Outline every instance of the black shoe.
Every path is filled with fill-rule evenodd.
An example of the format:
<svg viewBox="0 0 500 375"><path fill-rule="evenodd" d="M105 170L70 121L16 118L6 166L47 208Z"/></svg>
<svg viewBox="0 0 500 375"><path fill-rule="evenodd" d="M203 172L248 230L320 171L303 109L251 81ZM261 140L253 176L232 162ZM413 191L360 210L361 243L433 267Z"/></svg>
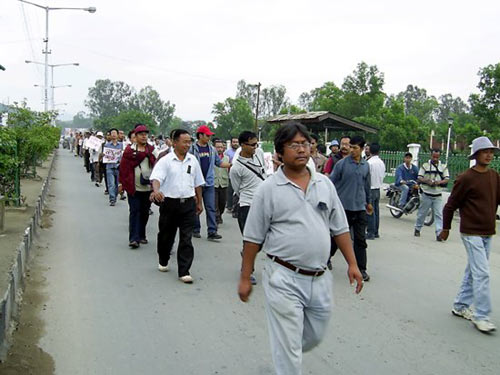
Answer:
<svg viewBox="0 0 500 375"><path fill-rule="evenodd" d="M148 240L146 239L142 239L138 242L140 242L140 244L148 244Z"/></svg>
<svg viewBox="0 0 500 375"><path fill-rule="evenodd" d="M110 206L115 206L116 204L115 200L114 202L113 200L111 203L110 201Z"/></svg>
<svg viewBox="0 0 500 375"><path fill-rule="evenodd" d="M367 235L366 238L366 240L374 240L375 238L375 236L373 235Z"/></svg>
<svg viewBox="0 0 500 375"><path fill-rule="evenodd" d="M109 193L106 189L106 191L104 191L104 195L109 195Z"/></svg>
<svg viewBox="0 0 500 375"><path fill-rule="evenodd" d="M216 232L215 232L213 233L208 234L207 239L212 241L217 240L223 239L221 238L223 237Z"/></svg>
<svg viewBox="0 0 500 375"><path fill-rule="evenodd" d="M140 246L139 243L136 241L132 241L129 243L129 247L133 248L134 249L140 248L138 247Z"/></svg>
<svg viewBox="0 0 500 375"><path fill-rule="evenodd" d="M327 264L327 268L330 270L334 269L333 268L333 266L331 260L332 259L328 260Z"/></svg>
<svg viewBox="0 0 500 375"><path fill-rule="evenodd" d="M374 236L376 239L381 237L380 236L379 234L375 234L375 236Z"/></svg>
<svg viewBox="0 0 500 375"><path fill-rule="evenodd" d="M150 208L149 211L149 215L153 215L153 212Z"/></svg>
<svg viewBox="0 0 500 375"><path fill-rule="evenodd" d="M363 280L363 281L368 282L370 280L370 276L368 275L366 271L361 271L362 276Z"/></svg>
<svg viewBox="0 0 500 375"><path fill-rule="evenodd" d="M198 232L194 232L192 236L192 237L197 238L201 238L201 234Z"/></svg>
<svg viewBox="0 0 500 375"><path fill-rule="evenodd" d="M127 199L125 195L121 195L120 200L126 200Z"/></svg>
<svg viewBox="0 0 500 375"><path fill-rule="evenodd" d="M436 241L438 242L442 242L442 240L438 234L436 237Z"/></svg>
<svg viewBox="0 0 500 375"><path fill-rule="evenodd" d="M414 235L416 237L420 237L420 231L416 229L415 228Z"/></svg>

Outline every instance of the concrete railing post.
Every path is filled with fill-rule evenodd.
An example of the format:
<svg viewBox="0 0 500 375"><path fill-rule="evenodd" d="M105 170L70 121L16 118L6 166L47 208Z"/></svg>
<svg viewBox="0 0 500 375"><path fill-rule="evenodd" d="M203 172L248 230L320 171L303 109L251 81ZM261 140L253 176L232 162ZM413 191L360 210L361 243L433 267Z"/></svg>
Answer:
<svg viewBox="0 0 500 375"><path fill-rule="evenodd" d="M419 164L419 151L421 147L421 145L416 143L412 143L407 145L408 149L408 153L409 152L412 154L413 158L413 164L415 164L418 168Z"/></svg>

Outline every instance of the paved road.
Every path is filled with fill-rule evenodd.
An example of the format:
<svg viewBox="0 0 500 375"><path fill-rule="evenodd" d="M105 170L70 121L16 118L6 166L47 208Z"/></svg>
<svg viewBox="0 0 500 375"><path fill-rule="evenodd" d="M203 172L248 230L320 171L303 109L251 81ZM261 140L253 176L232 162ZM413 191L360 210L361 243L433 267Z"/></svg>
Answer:
<svg viewBox="0 0 500 375"><path fill-rule="evenodd" d="M56 374L230 374L273 374L265 320L262 289L257 285L249 304L240 303L236 294L239 264L240 236L236 221L226 214L220 232L224 238L219 244L195 238L194 285L184 285L178 281L176 272L163 273L157 272L156 239L157 210L151 218L148 233L150 244L131 251L127 245L128 208L126 202L119 201L116 207L109 207L102 190L91 185L79 159L61 151L52 186L53 227L42 236L51 246L40 258L47 282L44 291L48 297L41 317L45 323L45 333L39 345L55 359ZM355 296L345 277L346 268L340 254L336 256L334 270L336 307L323 345L304 357L304 374L498 374L500 370L500 333L490 336L479 333L466 321L451 316L450 310L465 264L464 250L455 229L448 243L435 243L432 231L426 227L420 239L412 237L414 216L395 220L383 209L381 239L369 243L369 271L372 277L361 296ZM495 239L492 257L493 320L500 323L500 240ZM256 274L260 278L260 264Z"/></svg>

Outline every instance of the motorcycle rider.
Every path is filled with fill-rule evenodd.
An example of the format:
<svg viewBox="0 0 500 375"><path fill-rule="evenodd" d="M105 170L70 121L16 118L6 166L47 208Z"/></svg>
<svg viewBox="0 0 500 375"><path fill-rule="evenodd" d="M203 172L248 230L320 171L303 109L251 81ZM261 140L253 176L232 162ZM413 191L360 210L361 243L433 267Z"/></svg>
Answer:
<svg viewBox="0 0 500 375"><path fill-rule="evenodd" d="M397 167L395 175L395 185L401 190L401 194L399 204L399 208L403 209L407 202L410 189L413 189L416 184L418 177L418 167L412 164L412 160L413 156L409 151L404 156L404 163L403 163Z"/></svg>
<svg viewBox="0 0 500 375"><path fill-rule="evenodd" d="M442 210L443 208L442 193L449 181L450 176L447 166L440 161L441 149L431 149L431 160L423 164L420 169L418 175L418 181L423 192L421 196L421 204L418 211L415 227L414 236L419 237L421 229L423 225L425 217L432 206L433 209L435 222L436 240L440 242L442 240L439 236L442 230Z"/></svg>

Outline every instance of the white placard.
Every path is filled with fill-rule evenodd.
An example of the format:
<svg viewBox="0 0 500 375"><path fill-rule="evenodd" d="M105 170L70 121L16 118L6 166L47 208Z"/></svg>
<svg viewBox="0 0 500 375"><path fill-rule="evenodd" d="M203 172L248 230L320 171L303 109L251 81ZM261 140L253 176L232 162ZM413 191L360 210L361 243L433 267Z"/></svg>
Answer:
<svg viewBox="0 0 500 375"><path fill-rule="evenodd" d="M273 155L271 152L264 152L264 157L265 171L268 176L274 173L274 167L272 159Z"/></svg>
<svg viewBox="0 0 500 375"><path fill-rule="evenodd" d="M101 149L101 146L103 142L103 140L95 136L91 136L87 139L86 144L87 148L92 149L98 151Z"/></svg>
<svg viewBox="0 0 500 375"><path fill-rule="evenodd" d="M104 147L103 152L103 163L118 163L120 159L122 152L122 150L108 147Z"/></svg>

